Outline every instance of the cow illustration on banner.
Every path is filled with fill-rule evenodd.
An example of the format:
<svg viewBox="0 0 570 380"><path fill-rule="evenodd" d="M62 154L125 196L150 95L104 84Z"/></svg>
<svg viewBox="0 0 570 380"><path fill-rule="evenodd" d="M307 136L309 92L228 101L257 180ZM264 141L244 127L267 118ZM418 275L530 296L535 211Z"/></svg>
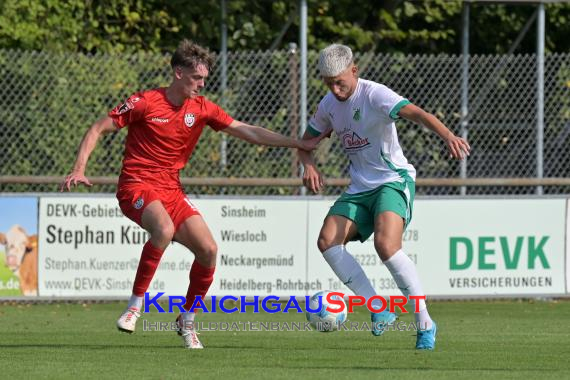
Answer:
<svg viewBox="0 0 570 380"><path fill-rule="evenodd" d="M0 296L38 296L38 245L37 228L38 202L36 197L24 197L20 198L10 197L2 197L0 201Z"/></svg>

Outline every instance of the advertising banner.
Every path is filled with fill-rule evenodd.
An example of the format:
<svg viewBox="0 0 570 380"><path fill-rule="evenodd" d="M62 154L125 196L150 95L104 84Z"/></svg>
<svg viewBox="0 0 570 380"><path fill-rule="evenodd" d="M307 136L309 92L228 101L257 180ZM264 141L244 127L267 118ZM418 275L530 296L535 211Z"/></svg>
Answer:
<svg viewBox="0 0 570 380"><path fill-rule="evenodd" d="M475 200L416 200L412 221L403 235L403 250L416 264L426 294L433 296L501 296L564 295L568 288L566 250L568 235L566 199L479 199ZM334 200L282 199L232 199L210 198L193 201L203 215L218 246L217 271L208 295L261 296L304 296L326 289L351 293L334 274L317 248L317 241L323 221ZM25 236L32 237L39 232L39 296L129 296L142 247L148 237L145 231L123 216L114 197L41 197L39 204L39 227L29 223L25 226ZM179 243L173 243L166 250L149 292L163 292L167 295L184 295L188 284L188 275L195 256ZM401 294L390 274L377 256L372 237L363 243L350 241L346 248L362 266L379 294L385 296ZM5 252L0 268L0 295L23 294L15 271L6 265L17 261L13 258L7 261ZM5 237L13 225L28 223L14 219L0 226Z"/></svg>
<svg viewBox="0 0 570 380"><path fill-rule="evenodd" d="M306 253L307 249L307 200L198 199L193 202L202 213L218 245L218 263L214 282L210 289L210 295L285 295L302 295L313 292L321 288L322 284L311 276L307 277Z"/></svg>
<svg viewBox="0 0 570 380"><path fill-rule="evenodd" d="M427 294L438 295L481 295L485 296L508 295L565 294L565 199L542 199L498 200L480 199L476 200L423 200L416 203L415 223L422 236L421 252L418 256L418 268Z"/></svg>
<svg viewBox="0 0 570 380"><path fill-rule="evenodd" d="M148 238L144 230L123 216L115 198L107 197L42 197L40 201L39 220L39 295L44 296L126 296L130 295L142 247ZM174 272L168 282L176 281L179 266L189 266L173 244L167 250L160 265L161 272ZM163 276L157 276L151 284L150 291L164 291L168 288Z"/></svg>
<svg viewBox="0 0 570 380"><path fill-rule="evenodd" d="M115 198L45 198L40 199L40 296L126 296L130 294L142 247L148 238L144 230L122 215ZM193 202L202 213L218 246L218 258L215 280L210 289L210 295L280 295L301 294L318 287L315 281L307 281L306 262L306 201L215 199L200 199ZM188 284L188 275L195 256L181 244L173 243L165 252L149 291L153 293L164 292L168 295L185 295Z"/></svg>
<svg viewBox="0 0 570 380"><path fill-rule="evenodd" d="M565 222L566 234L566 243L565 247L566 251L565 255L566 267L565 276L566 274L566 284L565 293L570 295L570 261L568 257L570 248L570 199L566 199L566 218Z"/></svg>

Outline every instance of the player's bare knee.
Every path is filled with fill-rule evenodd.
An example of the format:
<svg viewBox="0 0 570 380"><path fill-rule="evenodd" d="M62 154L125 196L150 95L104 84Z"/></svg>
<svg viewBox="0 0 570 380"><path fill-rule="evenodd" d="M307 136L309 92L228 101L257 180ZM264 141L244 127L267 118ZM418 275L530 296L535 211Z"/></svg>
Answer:
<svg viewBox="0 0 570 380"><path fill-rule="evenodd" d="M216 258L218 250L217 244L213 241L211 242L205 246L204 251L204 255L211 258Z"/></svg>
<svg viewBox="0 0 570 380"><path fill-rule="evenodd" d="M378 254L383 261L387 260L396 252L401 248L401 242L395 242L380 238L375 238L374 241L375 248Z"/></svg>
<svg viewBox="0 0 570 380"><path fill-rule="evenodd" d="M317 243L318 249L319 249L321 253L323 253L330 248L339 244L335 244L334 238L321 234L318 239Z"/></svg>
<svg viewBox="0 0 570 380"><path fill-rule="evenodd" d="M216 266L217 254L218 248L216 243L213 241L201 244L194 253L199 262L207 266Z"/></svg>
<svg viewBox="0 0 570 380"><path fill-rule="evenodd" d="M211 241L203 242L197 247L195 249L195 254L203 258L216 258L218 249L217 244L212 239Z"/></svg>
<svg viewBox="0 0 570 380"><path fill-rule="evenodd" d="M150 230L152 243L159 248L166 248L173 238L175 232L173 223L169 219L168 221L157 223L151 232Z"/></svg>

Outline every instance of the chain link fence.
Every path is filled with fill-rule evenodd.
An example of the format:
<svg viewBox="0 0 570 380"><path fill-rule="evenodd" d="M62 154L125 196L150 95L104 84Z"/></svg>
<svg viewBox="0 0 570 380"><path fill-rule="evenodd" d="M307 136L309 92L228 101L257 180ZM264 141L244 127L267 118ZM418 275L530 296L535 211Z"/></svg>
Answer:
<svg viewBox="0 0 570 380"><path fill-rule="evenodd" d="M62 54L9 50L0 50L0 176L65 176L71 169L81 137L92 123L135 91L170 84L169 56L143 53L129 56ZM537 96L536 57L532 55L493 55L469 57L469 110L466 124L472 152L467 162L467 178L537 177ZM205 95L222 106L234 118L292 136L299 136L300 116L299 54L294 51L236 52L227 55L227 78L222 78L220 59L208 78ZM362 77L383 83L438 117L455 133L460 133L461 111L462 56L441 55L386 55L363 54L355 56ZM188 165L181 173L181 177L258 178L299 178L299 164L294 150L251 145L206 128ZM544 128L543 177L570 177L570 54L548 54L545 59ZM437 136L411 123L401 121L397 123L403 151L418 171L418 178L460 178L460 163L449 159L444 144ZM120 173L125 130L104 137L91 156L86 176L116 176ZM287 195L300 194L301 188L282 186L186 186L186 192L194 194ZM316 153L317 162L327 178L343 178L348 176L348 163L335 137L323 143ZM317 52L310 52L307 97L310 116L326 90L315 71ZM473 186L466 189L467 195L533 194L537 188L529 186ZM51 192L59 190L57 184L31 184L1 183L1 192ZM459 195L459 187L419 186L416 193L424 195ZM549 186L544 188L544 194L569 193L569 186ZM114 185L99 185L79 191L114 192ZM340 194L344 187L329 185L325 194Z"/></svg>

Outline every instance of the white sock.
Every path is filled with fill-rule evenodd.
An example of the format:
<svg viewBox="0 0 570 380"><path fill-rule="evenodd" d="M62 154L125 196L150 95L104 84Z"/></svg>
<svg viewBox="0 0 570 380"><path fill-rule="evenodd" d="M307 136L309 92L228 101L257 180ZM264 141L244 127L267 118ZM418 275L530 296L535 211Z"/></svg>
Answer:
<svg viewBox="0 0 570 380"><path fill-rule="evenodd" d="M376 295L376 293L365 273L360 265L346 249L344 245L337 245L330 248L323 252L323 256L336 275L354 294L362 296L367 300L371 297ZM373 307L379 309L382 305L380 300L375 299L372 302Z"/></svg>
<svg viewBox="0 0 570 380"><path fill-rule="evenodd" d="M421 296L425 295L422 289L419 277L415 265L409 257L400 249L394 255L384 262L385 265L392 275L397 285L404 295L409 299L409 295L417 296ZM416 322L420 328L427 329L431 329L433 323L431 318L429 315L425 301L424 299L418 301L414 300L414 312L415 310L415 302L419 302L419 313L414 313Z"/></svg>
<svg viewBox="0 0 570 380"><path fill-rule="evenodd" d="M139 310L143 309L142 308L143 302L143 297L137 296L133 294L132 294L128 303L128 308L135 308Z"/></svg>
<svg viewBox="0 0 570 380"><path fill-rule="evenodd" d="M197 313L191 312L184 312L183 314L182 312L182 317L185 321L189 322L193 322L195 318L196 314Z"/></svg>

